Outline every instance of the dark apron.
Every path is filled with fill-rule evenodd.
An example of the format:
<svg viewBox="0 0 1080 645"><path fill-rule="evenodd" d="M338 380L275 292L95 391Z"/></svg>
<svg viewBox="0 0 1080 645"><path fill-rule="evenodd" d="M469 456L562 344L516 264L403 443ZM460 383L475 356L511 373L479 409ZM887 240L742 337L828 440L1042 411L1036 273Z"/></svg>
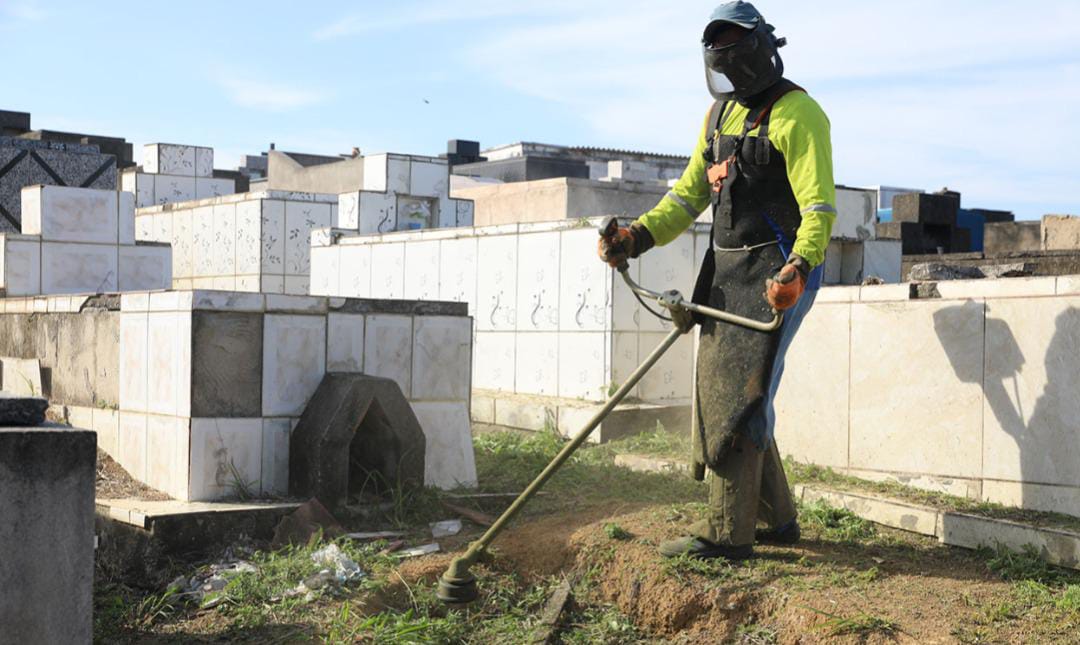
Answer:
<svg viewBox="0 0 1080 645"><path fill-rule="evenodd" d="M696 283L693 301L756 320L767 321L774 315L764 297L765 281L783 267L801 221L799 208L788 179L784 157L767 139L771 107L785 93L799 88L784 79L759 101L760 107L750 110L741 136L714 135L708 154L709 161L726 159L738 149L736 171L725 180L723 192L713 194L712 247L706 253ZM695 471L699 477L704 475L703 465L716 470L740 432L748 434L747 424L764 404L780 339L780 332L760 332L698 316L700 331L695 384L694 411ZM727 111L727 105L714 106L714 132L720 132ZM747 136L756 120L760 122L759 136Z"/></svg>

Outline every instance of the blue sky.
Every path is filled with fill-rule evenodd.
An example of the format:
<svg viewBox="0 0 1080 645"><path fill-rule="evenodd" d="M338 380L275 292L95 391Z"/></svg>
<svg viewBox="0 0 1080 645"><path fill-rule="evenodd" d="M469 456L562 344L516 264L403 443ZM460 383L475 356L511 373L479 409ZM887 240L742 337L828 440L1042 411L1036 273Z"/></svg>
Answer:
<svg viewBox="0 0 1080 645"><path fill-rule="evenodd" d="M371 2L64 2L0 0L0 54L6 62L0 108L33 112L34 127L122 136L139 144L160 141L214 146L218 167L235 167L241 153L259 153L273 140L282 149L335 153L351 150L438 154L450 137L478 139L486 146L523 140L689 154L708 105L697 41L714 1L550 0L541 3L483 0ZM1055 0L1024 6L1013 1L973 0L896 2L761 0L756 5L791 43L783 50L789 77L808 88L832 119L837 182L852 185L890 185L961 190L965 206L1011 209L1026 218L1053 212L1080 214L1080 124L1080 2Z"/></svg>

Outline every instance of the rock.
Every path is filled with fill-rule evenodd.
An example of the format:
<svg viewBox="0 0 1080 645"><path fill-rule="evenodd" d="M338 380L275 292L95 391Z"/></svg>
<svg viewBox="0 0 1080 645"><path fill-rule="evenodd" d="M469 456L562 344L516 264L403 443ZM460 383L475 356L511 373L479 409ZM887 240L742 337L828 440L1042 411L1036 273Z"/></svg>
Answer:
<svg viewBox="0 0 1080 645"><path fill-rule="evenodd" d="M298 545L306 544L314 534L321 530L323 537L330 540L346 533L340 524L318 500L313 498L299 507L292 513L282 518L276 528L272 543L275 549L291 544Z"/></svg>
<svg viewBox="0 0 1080 645"><path fill-rule="evenodd" d="M45 414L49 404L45 398L15 395L8 392L0 391L0 426L35 426L43 424L45 420Z"/></svg>
<svg viewBox="0 0 1080 645"><path fill-rule="evenodd" d="M434 539L452 536L458 534L462 529L462 525L461 520L446 520L433 523L429 525Z"/></svg>
<svg viewBox="0 0 1080 645"><path fill-rule="evenodd" d="M979 268L947 265L940 263L933 262L913 265L909 275L909 281L930 281L976 279L983 279L985 276Z"/></svg>

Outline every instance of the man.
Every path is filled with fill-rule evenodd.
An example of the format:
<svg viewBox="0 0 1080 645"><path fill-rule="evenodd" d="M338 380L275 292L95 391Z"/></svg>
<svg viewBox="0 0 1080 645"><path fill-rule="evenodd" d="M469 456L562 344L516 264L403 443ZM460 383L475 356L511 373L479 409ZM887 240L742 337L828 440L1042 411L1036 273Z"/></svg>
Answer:
<svg viewBox="0 0 1080 645"><path fill-rule="evenodd" d="M836 211L829 123L821 108L800 88L783 77L783 64L777 49L785 44L750 2L723 3L713 12L702 38L708 87L715 99L690 162L680 180L654 209L600 242L600 257L613 265L677 238L710 203L713 215L712 247L706 254L695 286L694 301L765 322L775 309L786 314L781 329L767 334L699 317L700 331L694 402L695 475L701 480L709 468L709 509L706 518L691 528L691 535L660 545L664 556L751 558L754 540L794 544L800 538L796 512L773 437L773 401L783 369L784 354L815 297ZM759 518L767 528L755 530Z"/></svg>

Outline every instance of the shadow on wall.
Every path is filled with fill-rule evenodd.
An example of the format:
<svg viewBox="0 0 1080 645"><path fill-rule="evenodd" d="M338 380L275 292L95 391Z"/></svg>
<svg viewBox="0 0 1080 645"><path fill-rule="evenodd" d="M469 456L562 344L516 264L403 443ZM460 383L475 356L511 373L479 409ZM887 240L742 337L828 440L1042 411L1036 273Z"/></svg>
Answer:
<svg viewBox="0 0 1080 645"><path fill-rule="evenodd" d="M1025 508L1065 511L1080 516L1080 506L1074 500L1067 509L1064 494L1056 504L1048 497L1054 492L1037 484L1080 486L1080 309L1071 307L1061 312L1054 321L1054 331L1040 366L1030 354L1034 346L1041 347L1037 304L1023 310L1011 304L1003 306L1003 314L1013 313L1026 332L1019 342L1006 320L992 317L995 308L970 300L962 305L944 308L934 313L935 331L958 378L965 383L981 384L985 403L994 416L985 415L983 423L983 479L1020 481L1020 495L999 501L1016 503ZM986 315L983 361L971 361L946 341L955 334L947 333L958 321L983 314L984 306ZM997 431L1003 431L1016 444L1014 448L1001 444ZM1025 402L1033 399L1041 384L1042 389L1031 410L1025 410ZM1013 453L1017 458L1018 472L1010 461ZM1021 344L1028 345L1029 356L1024 355Z"/></svg>

